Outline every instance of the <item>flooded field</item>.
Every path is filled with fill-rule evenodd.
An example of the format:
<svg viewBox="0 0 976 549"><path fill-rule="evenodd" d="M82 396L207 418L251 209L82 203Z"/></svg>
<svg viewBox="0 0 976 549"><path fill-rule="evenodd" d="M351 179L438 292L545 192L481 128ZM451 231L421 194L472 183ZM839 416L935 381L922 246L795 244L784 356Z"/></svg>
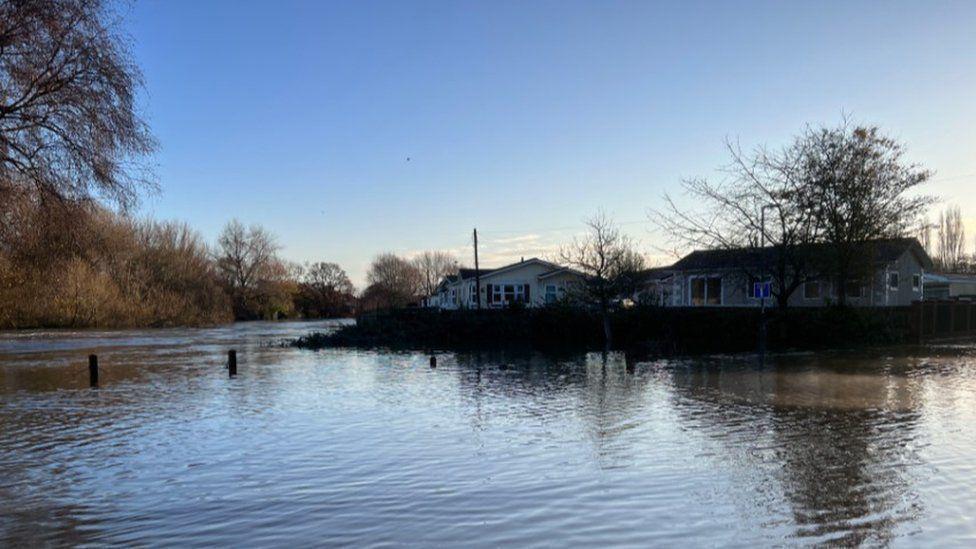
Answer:
<svg viewBox="0 0 976 549"><path fill-rule="evenodd" d="M724 546L850 544L910 546L973 546L976 542L976 345L778 356L761 366L748 356L636 362L619 354L554 356L494 353L440 354L433 370L425 354L338 350L313 352L275 346L281 340L328 327L330 323L248 323L213 329L0 333L0 544L15 546L46 544L198 545L617 546ZM100 388L88 389L87 354L100 355ZM228 348L238 349L239 376L230 380L224 367Z"/></svg>

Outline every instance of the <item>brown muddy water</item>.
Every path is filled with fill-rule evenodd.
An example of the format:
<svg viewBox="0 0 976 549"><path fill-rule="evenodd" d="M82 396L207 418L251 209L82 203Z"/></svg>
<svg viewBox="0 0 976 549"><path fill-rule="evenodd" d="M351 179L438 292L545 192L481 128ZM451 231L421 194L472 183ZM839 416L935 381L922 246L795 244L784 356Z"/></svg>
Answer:
<svg viewBox="0 0 976 549"><path fill-rule="evenodd" d="M814 545L975 546L976 538L976 346L930 347L863 352L775 356L762 367L748 356L633 362L618 354L557 357L495 353L439 354L436 370L421 353L338 350L309 351L271 346L274 342L331 326L327 323L248 323L214 329L0 333L0 543L9 546L61 545L286 546L779 546ZM86 355L99 353L102 386L88 389ZM224 365L227 348L239 350L239 376L229 380Z"/></svg>

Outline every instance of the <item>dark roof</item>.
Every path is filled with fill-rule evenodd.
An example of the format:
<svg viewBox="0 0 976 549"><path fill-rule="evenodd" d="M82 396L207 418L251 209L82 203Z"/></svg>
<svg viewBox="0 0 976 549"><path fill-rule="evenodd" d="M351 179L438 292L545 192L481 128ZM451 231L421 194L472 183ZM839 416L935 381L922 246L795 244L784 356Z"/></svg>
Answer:
<svg viewBox="0 0 976 549"><path fill-rule="evenodd" d="M643 279L648 281L657 280L662 280L672 276L675 272L674 266L670 266L666 267L659 267L651 268L640 271L640 275Z"/></svg>
<svg viewBox="0 0 976 549"><path fill-rule="evenodd" d="M459 274L462 279L467 279L476 277L476 269L470 268L459 268ZM477 270L477 273L481 275L485 275L494 271L496 269L489 269L481 268Z"/></svg>
<svg viewBox="0 0 976 549"><path fill-rule="evenodd" d="M542 279L559 274L565 273L569 273L578 276L583 276L583 274L577 270L573 269L569 267L559 267L542 273L537 278Z"/></svg>
<svg viewBox="0 0 976 549"><path fill-rule="evenodd" d="M748 248L697 250L680 259L669 269L685 271L713 269L729 269L759 266L764 260L770 265L774 259L777 252L776 248L771 247L761 248ZM897 260L907 251L912 251L922 266L926 268L932 268L932 261L916 238L893 238L868 241L864 243L864 253L872 256L875 263L886 263ZM808 244L799 249L813 259L827 256L830 244Z"/></svg>

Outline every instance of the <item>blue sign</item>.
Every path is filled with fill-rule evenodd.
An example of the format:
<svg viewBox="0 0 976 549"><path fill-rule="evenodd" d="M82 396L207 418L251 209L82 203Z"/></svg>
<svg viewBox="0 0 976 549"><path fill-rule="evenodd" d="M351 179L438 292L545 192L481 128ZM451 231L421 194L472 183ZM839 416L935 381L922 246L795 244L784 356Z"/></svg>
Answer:
<svg viewBox="0 0 976 549"><path fill-rule="evenodd" d="M757 298L767 298L771 296L771 282L767 281L765 282L754 282L753 294Z"/></svg>

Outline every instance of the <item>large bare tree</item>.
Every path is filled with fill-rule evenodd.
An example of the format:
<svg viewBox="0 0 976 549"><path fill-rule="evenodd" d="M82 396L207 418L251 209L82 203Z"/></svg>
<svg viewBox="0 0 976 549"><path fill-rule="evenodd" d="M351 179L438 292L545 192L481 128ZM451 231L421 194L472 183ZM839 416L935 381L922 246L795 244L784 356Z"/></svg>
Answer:
<svg viewBox="0 0 976 549"><path fill-rule="evenodd" d="M652 219L679 245L709 248L752 248L755 254L743 254L745 270L754 277L762 269L772 280L772 292L780 307L786 307L790 296L807 280L828 275L834 278L840 303L846 302L847 284L866 275L867 268L865 245L872 240L911 233L931 199L914 191L931 176L928 171L903 161L903 147L874 127L855 126L846 119L836 127L807 127L790 145L776 152L763 148L744 155L738 146L728 145L732 162L725 168L726 179L716 184L704 179L686 180L683 185L692 206L684 209L666 194L664 211L652 211ZM809 244L824 243L827 253L811 253ZM761 242L769 246L763 251L756 249Z"/></svg>
<svg viewBox="0 0 976 549"><path fill-rule="evenodd" d="M18 192L69 203L100 196L124 207L134 204L140 191L154 186L154 177L146 159L156 146L146 124L137 112L136 101L141 78L108 0L1 0L0 5L0 201Z"/></svg>
<svg viewBox="0 0 976 549"><path fill-rule="evenodd" d="M778 151L762 147L745 153L739 145L731 142L725 143L731 161L721 169L724 176L720 181L697 178L683 180L682 185L688 207L681 207L672 195L665 194L665 209L651 211L651 217L678 248L733 249L751 248L756 253L742 254L743 261L739 268L745 275L754 278L768 278L771 282L771 293L781 308L785 308L791 295L805 282L818 275L816 266L807 252L809 244L817 238L820 222L802 199L806 184L801 168L806 143L799 139ZM768 246L768 250L758 251L760 245Z"/></svg>
<svg viewBox="0 0 976 549"><path fill-rule="evenodd" d="M432 295L440 282L444 277L457 273L459 266L457 259L451 254L441 251L426 251L413 259L414 264L420 273L421 277L422 292L426 295Z"/></svg>
<svg viewBox="0 0 976 549"><path fill-rule="evenodd" d="M904 147L897 141L882 134L878 127L856 125L845 119L840 125L833 127L808 128L797 140L802 144L801 170L804 192L800 195L802 208L811 211L818 221L818 241L828 244L827 265L834 278L839 304L846 304L848 283L855 282L869 273L871 252L865 248L871 240L909 235L933 199L918 193L917 189L931 177L931 172L904 159Z"/></svg>
<svg viewBox="0 0 976 549"><path fill-rule="evenodd" d="M610 321L610 309L613 301L622 294L631 292L644 266L643 258L636 250L635 243L627 236L621 233L618 227L606 214L601 212L586 220L586 231L584 235L574 238L571 244L561 249L560 254L561 261L582 273L584 280L579 297L597 307L600 313L603 326L605 344L608 349L612 343L612 333Z"/></svg>
<svg viewBox="0 0 976 549"><path fill-rule="evenodd" d="M338 264L327 262L320 262L306 265L300 277L301 281L294 299L296 309L307 318L318 318L346 316L352 313L355 301L354 288L345 271Z"/></svg>
<svg viewBox="0 0 976 549"><path fill-rule="evenodd" d="M224 228L218 239L216 254L217 267L234 300L235 314L240 318L246 318L255 314L254 303L258 298L263 286L267 281L282 277L282 265L277 256L279 247L273 235L263 228L256 225L246 227L235 219L229 222Z"/></svg>
<svg viewBox="0 0 976 549"><path fill-rule="evenodd" d="M420 272L412 262L392 253L384 253L375 257L371 264L367 273L367 281L369 285L364 292L377 307L390 308L396 308L405 306L414 300L422 290L422 277Z"/></svg>

